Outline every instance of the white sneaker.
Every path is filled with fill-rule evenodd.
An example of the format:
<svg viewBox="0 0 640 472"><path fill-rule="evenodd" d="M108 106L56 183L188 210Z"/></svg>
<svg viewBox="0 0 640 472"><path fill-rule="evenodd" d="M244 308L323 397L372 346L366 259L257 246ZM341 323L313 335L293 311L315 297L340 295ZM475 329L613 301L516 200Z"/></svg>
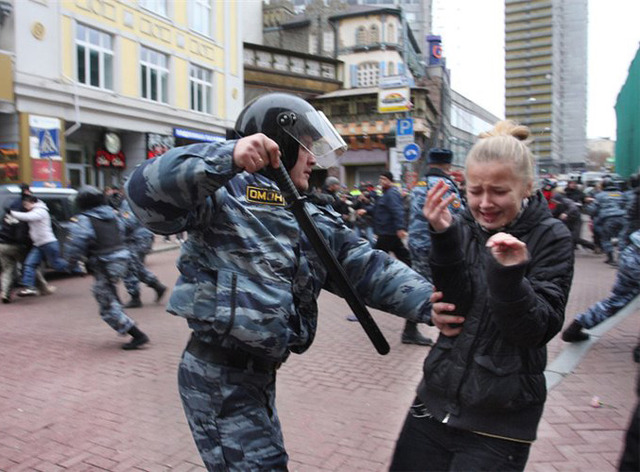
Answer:
<svg viewBox="0 0 640 472"><path fill-rule="evenodd" d="M34 296L38 296L40 292L36 289L32 288L23 288L17 292L17 295L21 297Z"/></svg>
<svg viewBox="0 0 640 472"><path fill-rule="evenodd" d="M56 292L58 287L50 285L46 285L46 286L42 288L40 292L42 296L43 295L50 295Z"/></svg>

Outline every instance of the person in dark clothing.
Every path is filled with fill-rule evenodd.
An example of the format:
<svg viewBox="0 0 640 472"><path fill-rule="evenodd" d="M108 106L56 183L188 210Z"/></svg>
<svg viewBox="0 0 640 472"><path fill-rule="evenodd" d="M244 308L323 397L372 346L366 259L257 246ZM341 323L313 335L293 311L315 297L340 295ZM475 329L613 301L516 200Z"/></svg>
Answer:
<svg viewBox="0 0 640 472"><path fill-rule="evenodd" d="M625 436L624 449L619 460L618 472L636 472L640 470L640 374L636 382L636 390L637 400L635 408L633 409L631 418ZM633 351L633 358L635 363L640 363L640 341Z"/></svg>
<svg viewBox="0 0 640 472"><path fill-rule="evenodd" d="M407 238L407 227L405 217L405 209L402 196L394 184L394 175L389 171L385 171L380 174L379 181L383 193L371 206L358 210L359 215L373 214L374 233L378 236L374 248L388 253L392 252L395 257L407 265L411 266L410 254L403 240ZM407 320L401 338L402 343L429 346L433 345L433 341L429 338L423 336L418 330L417 323Z"/></svg>
<svg viewBox="0 0 640 472"><path fill-rule="evenodd" d="M377 195L373 186L369 184L370 185L361 185L360 189L360 194L354 199L352 207L355 213L356 217L354 228L359 237L366 239L371 245L375 245L375 238L373 230L373 217L365 212L358 212L358 210L373 206L376 199L377 199Z"/></svg>
<svg viewBox="0 0 640 472"><path fill-rule="evenodd" d="M582 238L582 218L583 208L594 200L593 198L586 195L579 187L577 182L573 180L569 180L564 190L564 195L575 203L578 208L580 214L577 220L577 227L575 230L575 234L577 234L577 239L574 248L578 245L591 250L596 251L597 245L593 242Z"/></svg>
<svg viewBox="0 0 640 472"><path fill-rule="evenodd" d="M557 187L552 190L550 198L550 202L553 202L553 208L551 211L553 217L558 219L564 223L572 234L574 249L580 243L581 215L580 210L576 203L573 200L566 197L560 188Z"/></svg>
<svg viewBox="0 0 640 472"><path fill-rule="evenodd" d="M453 216L448 208L454 198L444 182L438 182L428 195L423 211L432 229L430 260L434 285L439 292L433 293L431 321L440 331L440 336L424 362L423 376L399 437L391 465L391 471L493 470L519 471L525 468L531 445L535 439L546 396L544 371L546 366L546 345L561 329L573 275L574 261L571 236L565 225L551 216L546 200L540 192L534 191L534 157L528 145L529 128L502 120L490 132L481 134L466 159L467 208L462 215Z"/></svg>
<svg viewBox="0 0 640 472"><path fill-rule="evenodd" d="M28 184L21 184L21 197L16 199L8 208L3 219L0 223L0 244L1 290L2 303L8 304L12 302L12 289L19 272L19 267L23 262L32 244L29 234L29 226L27 222L18 220L10 215L10 210L21 212L25 211L21 198L32 194ZM46 295L54 292L55 288L47 283L40 269L36 269L36 284L40 294Z"/></svg>
<svg viewBox="0 0 640 472"><path fill-rule="evenodd" d="M573 180L569 180L565 188L565 194L567 198L569 198L575 202L580 206L581 206L586 204L590 202L585 199L589 199L584 192L580 189L577 181Z"/></svg>
<svg viewBox="0 0 640 472"><path fill-rule="evenodd" d="M348 204L343 200L340 194L341 186L340 181L337 177L329 176L325 180L322 190L322 193L331 197L331 205L336 212L340 214L345 222L349 226L350 209Z"/></svg>

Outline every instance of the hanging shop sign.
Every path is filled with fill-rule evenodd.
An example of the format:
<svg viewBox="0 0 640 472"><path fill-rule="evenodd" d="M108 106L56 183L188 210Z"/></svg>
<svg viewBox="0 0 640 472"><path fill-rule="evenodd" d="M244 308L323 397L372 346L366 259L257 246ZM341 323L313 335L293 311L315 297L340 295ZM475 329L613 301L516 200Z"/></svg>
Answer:
<svg viewBox="0 0 640 472"><path fill-rule="evenodd" d="M163 154L175 146L175 137L170 135L164 135L153 133L147 133L146 148L146 153L147 159L159 156Z"/></svg>
<svg viewBox="0 0 640 472"><path fill-rule="evenodd" d="M412 106L410 99L410 89L406 86L401 88L396 88L380 89L378 93L378 109L379 113L402 112L410 110Z"/></svg>
<svg viewBox="0 0 640 472"><path fill-rule="evenodd" d="M126 167L126 158L123 152L119 151L117 154L113 154L103 149L98 149L96 153L95 159L95 163L96 167L105 167L120 168L122 169Z"/></svg>

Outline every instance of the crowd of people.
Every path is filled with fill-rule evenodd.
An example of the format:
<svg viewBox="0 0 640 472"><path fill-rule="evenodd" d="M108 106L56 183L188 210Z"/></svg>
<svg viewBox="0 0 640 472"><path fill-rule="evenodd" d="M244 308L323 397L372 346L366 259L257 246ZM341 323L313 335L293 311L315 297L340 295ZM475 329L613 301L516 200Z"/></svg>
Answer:
<svg viewBox="0 0 640 472"><path fill-rule="evenodd" d="M7 208L0 229L0 263L2 267L2 303L7 304L12 303L14 293L19 297L35 297L53 293L56 288L48 284L42 273L42 262L46 261L47 266L56 271L73 275L92 275L95 280L92 292L98 304L100 317L119 334L131 334L132 339L121 347L126 350L136 349L149 342L148 336L142 332L125 312L123 308L136 308L142 306L139 287L141 281L156 291L156 302L160 301L167 289L144 265L144 258L151 250L154 237L152 232L144 227L131 211L119 188L109 187L103 191L91 186L84 186L79 189L75 202L78 213L70 223L62 251L53 229L51 217L47 205L32 194L28 185L22 184L20 197ZM121 280L132 299L125 304L121 303L117 286Z"/></svg>
<svg viewBox="0 0 640 472"><path fill-rule="evenodd" d="M310 191L309 180L313 168L334 160L347 146L331 123L305 100L287 93L263 94L244 107L228 140L177 147L138 166L125 183L126 200L118 189L81 188L77 196L78 214L64 243L64 260L47 230L46 208L25 190L19 207L8 212L1 234L27 223L32 247L17 253L13 270L22 262L21 296L38 295L38 265L43 257L60 270L70 271L81 260L95 280L93 291L102 319L117 332L132 336L123 349L139 349L150 339L124 310L141 306L140 281L154 290L158 303L168 289L143 264L154 235L188 234L180 246L179 275L166 310L185 319L192 332L178 365L178 389L196 446L208 470L287 470L288 459L275 401L277 369L293 354L303 354L313 343L318 323L318 297L323 288L345 297L316 242L323 239L365 305L404 318L402 343L429 346L416 394L396 443L389 470L524 470L546 401L546 345L562 330L573 274L576 247L603 251L609 264L618 263L618 276L610 299L576 318L561 338L571 343L589 338L583 331L612 315L640 291L640 239L637 183L627 194L605 178L599 192L587 196L572 182L563 189L549 181L538 187L529 128L510 121L497 122L492 130L482 134L466 156L462 187L452 168L453 154L437 147L427 152L427 170L412 190L403 192L388 169L380 173L377 186L368 183L349 193L336 176L327 177L320 192ZM2 239L3 302L10 303L13 281L4 272L6 238ZM591 216L595 241L582 238L583 213ZM439 330L436 340L421 335L419 322ZM121 303L117 287L122 280L130 299ZM301 204L305 211L290 211Z"/></svg>

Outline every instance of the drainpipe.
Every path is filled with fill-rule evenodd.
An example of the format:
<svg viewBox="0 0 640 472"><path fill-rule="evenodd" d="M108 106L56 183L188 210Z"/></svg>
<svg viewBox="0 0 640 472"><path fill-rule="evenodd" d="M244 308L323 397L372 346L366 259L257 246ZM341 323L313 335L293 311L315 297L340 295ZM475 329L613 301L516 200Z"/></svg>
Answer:
<svg viewBox="0 0 640 472"><path fill-rule="evenodd" d="M79 117L80 113L79 102L79 98L77 88L77 82L73 81L66 76L63 75L63 78L69 81L73 84L74 92L73 91L74 99L75 123L70 127L64 131L65 138L69 136L79 129L81 125Z"/></svg>

